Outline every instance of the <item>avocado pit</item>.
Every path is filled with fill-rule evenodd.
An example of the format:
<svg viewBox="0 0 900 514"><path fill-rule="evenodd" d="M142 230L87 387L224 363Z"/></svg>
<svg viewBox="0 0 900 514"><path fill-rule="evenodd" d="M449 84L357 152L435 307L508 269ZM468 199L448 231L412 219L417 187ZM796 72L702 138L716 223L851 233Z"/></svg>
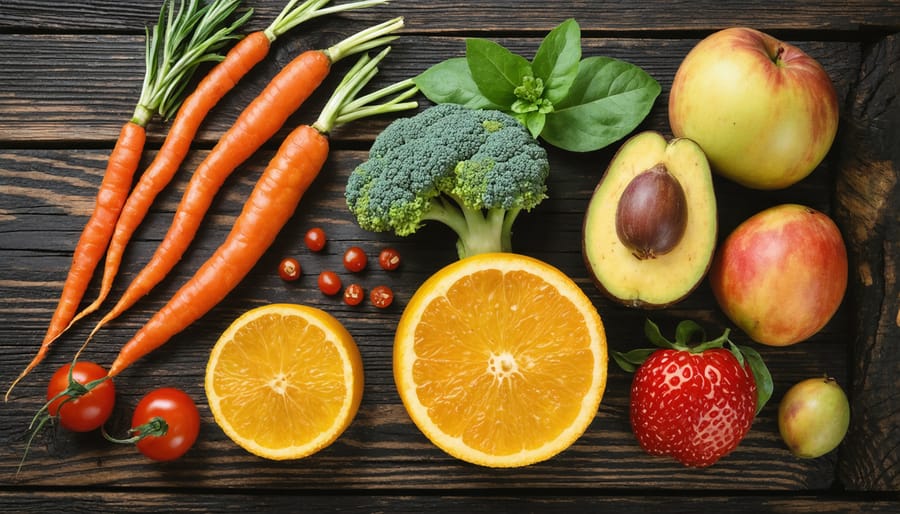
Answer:
<svg viewBox="0 0 900 514"><path fill-rule="evenodd" d="M631 250L633 255L640 260L652 259L670 252L681 240L686 230L688 211L685 193L679 181L669 172L664 163L659 163L651 168L640 173L631 180L618 202L615 219L616 234L622 243Z"/></svg>

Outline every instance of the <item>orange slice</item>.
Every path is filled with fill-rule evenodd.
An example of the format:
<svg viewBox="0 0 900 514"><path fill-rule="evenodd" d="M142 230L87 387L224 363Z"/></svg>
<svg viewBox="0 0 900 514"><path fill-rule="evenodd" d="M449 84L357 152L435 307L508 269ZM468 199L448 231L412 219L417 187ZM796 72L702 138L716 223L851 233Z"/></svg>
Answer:
<svg viewBox="0 0 900 514"><path fill-rule="evenodd" d="M211 352L205 375L205 389L209 405L216 422L235 443L257 456L275 460L298 459L312 454L333 443L350 424L357 412L363 392L363 369L359 351L349 332L334 317L317 308L288 304L271 304L251 310L241 316L223 333Z"/></svg>
<svg viewBox="0 0 900 514"><path fill-rule="evenodd" d="M450 264L428 279L411 298L401 317L395 338L393 362L395 382L407 412L424 435L448 454L471 463L493 467L518 467L549 459L574 443L594 420L606 385L607 348L603 323L591 301L572 280L555 267L535 259L509 252L476 255Z"/></svg>

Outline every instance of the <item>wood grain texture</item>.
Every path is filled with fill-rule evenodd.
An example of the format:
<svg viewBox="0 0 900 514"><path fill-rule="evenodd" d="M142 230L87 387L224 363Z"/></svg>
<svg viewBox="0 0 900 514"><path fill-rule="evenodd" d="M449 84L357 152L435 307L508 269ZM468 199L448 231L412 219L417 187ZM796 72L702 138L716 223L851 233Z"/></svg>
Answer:
<svg viewBox="0 0 900 514"><path fill-rule="evenodd" d="M833 79L842 102L840 137L824 163L809 178L783 191L753 192L716 177L721 239L748 216L778 203L799 202L835 216L845 233L853 260L852 289L835 318L809 342L786 348L756 347L768 361L776 391L738 449L710 469L696 470L642 453L631 433L628 418L629 375L612 365L600 413L583 437L555 459L522 469L489 470L459 462L437 449L411 424L393 384L391 354L393 331L407 299L430 274L455 259L454 236L443 226L430 226L407 238L361 231L346 209L342 192L348 176L390 117L362 121L335 131L330 159L286 228L248 277L213 311L121 375L111 432L123 433L138 399L154 387L179 386L197 399L203 421L199 443L177 464L150 463L129 447L114 447L97 434L74 434L53 428L38 436L18 477L28 422L41 404L47 377L74 354L97 317L75 326L0 410L0 510L16 512L95 511L136 512L281 511L285 510L387 512L499 510L513 512L724 512L896 512L900 494L898 479L898 364L900 232L898 74L900 4L895 0L758 3L729 1L565 2L418 2L395 0L380 8L317 20L277 41L268 58L215 108L173 183L161 193L126 253L111 300L121 293L162 239L192 171L239 112L280 68L304 49L324 47L361 28L402 13L408 27L384 63L376 86L417 74L442 59L463 55L465 36L489 37L524 55L532 55L545 32L565 17L576 16L583 26L585 55L606 55L639 64L659 81L664 91L640 128L669 133L667 114L668 89L681 59L705 33L725 26L748 24L783 35L821 61ZM159 2L5 0L0 3L0 384L6 385L33 355L54 307L79 234L89 214L114 136L135 105L143 72L143 26L154 20ZM203 394L203 374L208 353L220 333L245 310L271 301L304 303L326 309L344 323L359 344L365 368L365 392L359 415L333 446L300 462L270 462L249 455L231 442L213 421ZM618 145L581 155L551 149L550 197L532 212L520 215L515 225L514 249L558 266L585 290L603 317L611 350L625 350L644 345L641 327L648 314L669 333L680 319L693 318L714 333L728 326L705 281L688 299L664 311L645 312L618 306L601 295L590 281L580 251L582 217L591 194ZM85 356L108 366L118 350L223 241L255 181L289 128L312 121L349 62L337 65L332 76L275 138L227 180L189 252L159 287L96 336ZM793 458L777 433L777 405L785 391L798 380L826 373L849 387L853 411L851 432L841 449L815 461ZM352 307L318 293L314 277L322 269L342 270L341 255L347 246L360 245L372 255L388 244L399 249L405 261L391 274L374 267L352 278L368 288L385 282L398 296L392 308ZM306 274L297 283L283 283L274 269L286 254L299 258ZM246 1L258 11L247 30L262 28L285 2L281 0ZM313 225L324 227L331 240L323 253L311 254L302 243L303 233ZM158 120L149 126L150 143L142 164L148 165L168 126ZM744 334L735 333L737 343L751 344Z"/></svg>
<svg viewBox="0 0 900 514"><path fill-rule="evenodd" d="M0 105L0 140L19 145L75 145L89 143L111 145L123 122L130 117L140 92L143 64L141 38L132 36L94 36L85 41L82 37L50 35L18 36L0 34ZM315 37L284 38L276 43L269 58L256 67L210 114L201 128L196 144L210 147L278 70L306 49L327 47L366 25L343 26L340 32L318 31ZM663 92L646 123L668 133L666 109L668 89L681 60L696 43L698 39L586 38L583 43L585 57L601 55L628 61L642 67L661 83ZM380 87L421 73L433 63L465 54L464 37L429 37L409 35L393 43L392 49L372 87ZM859 46L855 42L795 42L826 67L842 99L846 97L859 67ZM300 111L290 118L278 137L283 138L294 125L312 122L344 71L353 63L345 62L336 64L331 75ZM351 129L338 129L332 137L338 140L349 138L359 141L370 141L386 123L382 118L356 123ZM499 38L495 40L521 54L533 54L540 42L539 38ZM168 125L157 119L147 128L150 144L160 144Z"/></svg>
<svg viewBox="0 0 900 514"><path fill-rule="evenodd" d="M638 2L625 0L550 2L543 0L519 0L515 2L499 2L490 0L417 2L406 0L394 0L374 11L386 18L401 15L407 16L412 30L432 32L545 31L567 17L577 17L587 31L708 31L731 25L747 25L767 30L805 30L856 31L862 29L875 29L900 25L900 11L896 0L822 0L817 2L797 1L774 2L762 7L746 1L684 0L645 0ZM53 0L5 0L0 6L0 29L17 32L42 31L142 32L143 26L154 22L158 2L119 2L115 0L93 0L82 2L57 2ZM244 6L254 8L253 26L263 26L277 14L283 3L275 1L256 2L244 1ZM342 13L341 18L371 18L372 12Z"/></svg>
<svg viewBox="0 0 900 514"><path fill-rule="evenodd" d="M672 495L657 495L627 498L593 493L571 496L561 495L530 498L507 494L492 497L468 494L438 494L419 496L402 493L373 495L343 495L328 493L313 495L299 495L291 491L281 491L271 494L230 493L225 499L207 492L185 495L153 493L137 495L130 493L67 492L40 492L32 495L0 493L0 506L22 513L59 511L60 505L65 505L69 512L112 512L157 513L162 505L168 513L203 513L212 511L223 513L266 512L325 512L415 514L432 511L443 512L470 512L473 507L479 512L518 513L561 512L572 513L595 512L626 512L634 514L656 514L661 511L673 514L694 514L698 512L733 512L737 514L757 514L761 512L777 512L785 514L831 514L896 513L896 504L890 500L876 498L864 501L848 501L826 495L804 495L794 498L761 495L742 497L738 496L712 495L690 498Z"/></svg>
<svg viewBox="0 0 900 514"><path fill-rule="evenodd" d="M849 488L864 490L900 490L900 353L896 350L900 339L900 199L900 146L897 139L900 128L900 38L896 35L884 39L868 49L860 74L859 82L848 113L843 136L845 142L837 179L837 216L842 224L856 275L851 292L853 319L852 387L853 411L851 430L840 467L840 476Z"/></svg>

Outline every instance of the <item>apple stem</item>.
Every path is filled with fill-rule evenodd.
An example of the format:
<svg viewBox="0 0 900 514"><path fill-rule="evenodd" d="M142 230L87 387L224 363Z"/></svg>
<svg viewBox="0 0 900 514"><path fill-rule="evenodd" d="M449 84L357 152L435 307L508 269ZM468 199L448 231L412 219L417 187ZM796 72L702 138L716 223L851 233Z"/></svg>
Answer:
<svg viewBox="0 0 900 514"><path fill-rule="evenodd" d="M779 64L779 62L785 50L785 49L783 45L779 45L776 50L775 57L774 55L773 61L777 64Z"/></svg>

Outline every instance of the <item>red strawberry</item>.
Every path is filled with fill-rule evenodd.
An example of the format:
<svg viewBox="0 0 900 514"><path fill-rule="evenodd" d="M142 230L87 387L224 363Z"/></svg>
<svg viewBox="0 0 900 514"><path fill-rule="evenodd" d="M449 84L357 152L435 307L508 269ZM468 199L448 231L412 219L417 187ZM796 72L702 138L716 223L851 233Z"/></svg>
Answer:
<svg viewBox="0 0 900 514"><path fill-rule="evenodd" d="M756 414L771 394L771 379L759 354L750 348L737 346L728 339L728 330L719 338L689 348L687 343L694 337L702 334L702 329L694 322L682 322L678 327L674 344L661 336L657 327L648 320L646 330L648 337L662 349L640 350L614 355L621 367L632 371L638 365L632 385L630 412L632 428L641 447L651 455L670 455L686 466L699 467L710 466L737 447L749 430Z"/></svg>

